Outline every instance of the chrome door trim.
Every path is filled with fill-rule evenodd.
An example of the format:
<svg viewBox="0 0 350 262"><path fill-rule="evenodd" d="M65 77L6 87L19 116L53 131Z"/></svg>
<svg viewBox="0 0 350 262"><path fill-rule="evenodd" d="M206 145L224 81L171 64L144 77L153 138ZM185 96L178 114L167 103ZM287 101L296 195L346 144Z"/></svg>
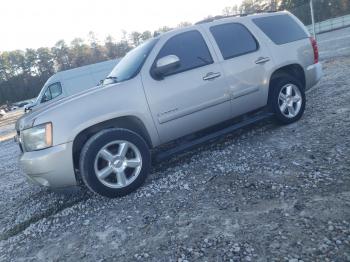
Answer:
<svg viewBox="0 0 350 262"><path fill-rule="evenodd" d="M243 96L248 95L252 93L257 92L259 91L259 87L257 86L252 86L254 87L250 87L245 89L238 92L233 92L232 97L232 99L235 99Z"/></svg>
<svg viewBox="0 0 350 262"><path fill-rule="evenodd" d="M212 80L221 76L221 73L219 72L213 73L215 72L210 72L206 74L203 78L203 80L208 81L208 80Z"/></svg>
<svg viewBox="0 0 350 262"><path fill-rule="evenodd" d="M158 115L158 122L161 124L186 116L211 107L230 101L230 95L226 94L224 94L224 95L220 97L189 108L181 110L171 110Z"/></svg>
<svg viewBox="0 0 350 262"><path fill-rule="evenodd" d="M255 62L255 64L262 64L267 62L271 60L270 59L269 57L259 57Z"/></svg>

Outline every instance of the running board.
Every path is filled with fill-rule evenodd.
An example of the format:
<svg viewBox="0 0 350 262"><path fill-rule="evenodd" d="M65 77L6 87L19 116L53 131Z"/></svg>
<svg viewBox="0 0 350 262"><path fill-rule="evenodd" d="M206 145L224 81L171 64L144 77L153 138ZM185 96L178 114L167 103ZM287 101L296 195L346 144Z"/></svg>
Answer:
<svg viewBox="0 0 350 262"><path fill-rule="evenodd" d="M170 158L174 155L179 154L189 149L202 144L209 141L221 136L225 135L241 128L246 127L250 125L269 118L274 114L269 112L264 112L248 118L241 121L218 131L208 134L177 146L168 150L156 154L155 159L156 162L160 162Z"/></svg>

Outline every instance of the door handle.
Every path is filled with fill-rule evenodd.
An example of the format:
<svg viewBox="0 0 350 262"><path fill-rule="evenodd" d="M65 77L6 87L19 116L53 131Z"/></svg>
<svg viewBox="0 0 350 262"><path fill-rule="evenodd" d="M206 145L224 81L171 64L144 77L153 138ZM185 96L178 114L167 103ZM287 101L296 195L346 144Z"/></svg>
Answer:
<svg viewBox="0 0 350 262"><path fill-rule="evenodd" d="M254 62L257 64L262 64L267 62L271 60L270 59L269 57L260 57Z"/></svg>
<svg viewBox="0 0 350 262"><path fill-rule="evenodd" d="M208 81L206 80L211 80L217 78L221 76L221 73L217 72L216 73L212 72L210 72L206 74L203 78L203 80Z"/></svg>

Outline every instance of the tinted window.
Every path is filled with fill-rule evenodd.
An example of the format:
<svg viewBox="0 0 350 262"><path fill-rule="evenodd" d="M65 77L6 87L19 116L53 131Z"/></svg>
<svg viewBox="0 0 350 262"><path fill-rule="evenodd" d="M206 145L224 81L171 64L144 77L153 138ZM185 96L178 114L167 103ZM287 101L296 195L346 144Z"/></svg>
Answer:
<svg viewBox="0 0 350 262"><path fill-rule="evenodd" d="M274 43L279 45L295 41L308 37L304 30L298 24L293 18L288 15L277 15L273 16L265 17L253 19L254 23L271 39Z"/></svg>
<svg viewBox="0 0 350 262"><path fill-rule="evenodd" d="M204 40L201 34L197 31L187 31L189 32L182 33L171 38L166 42L160 51L158 55L156 60L157 60L168 55L175 55L179 57L180 61L180 66L169 74L173 74L189 70L195 68L207 65L213 63L212 57Z"/></svg>
<svg viewBox="0 0 350 262"><path fill-rule="evenodd" d="M228 59L252 52L256 51L258 48L257 42L250 32L242 25L237 23L226 23L228 24L223 24L211 27L210 30L215 39L222 54L224 59Z"/></svg>
<svg viewBox="0 0 350 262"><path fill-rule="evenodd" d="M62 89L60 83L55 83L51 85L50 84L49 88L51 92L51 99L52 99L62 94Z"/></svg>

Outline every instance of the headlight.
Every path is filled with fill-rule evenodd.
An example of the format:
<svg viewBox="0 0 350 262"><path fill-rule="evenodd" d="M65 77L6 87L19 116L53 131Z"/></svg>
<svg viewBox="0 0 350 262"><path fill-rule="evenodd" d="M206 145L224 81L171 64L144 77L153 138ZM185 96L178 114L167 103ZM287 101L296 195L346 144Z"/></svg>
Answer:
<svg viewBox="0 0 350 262"><path fill-rule="evenodd" d="M25 151L33 151L42 149L47 148L52 146L52 124L50 123L45 123L22 131L21 134L22 141L25 149Z"/></svg>

